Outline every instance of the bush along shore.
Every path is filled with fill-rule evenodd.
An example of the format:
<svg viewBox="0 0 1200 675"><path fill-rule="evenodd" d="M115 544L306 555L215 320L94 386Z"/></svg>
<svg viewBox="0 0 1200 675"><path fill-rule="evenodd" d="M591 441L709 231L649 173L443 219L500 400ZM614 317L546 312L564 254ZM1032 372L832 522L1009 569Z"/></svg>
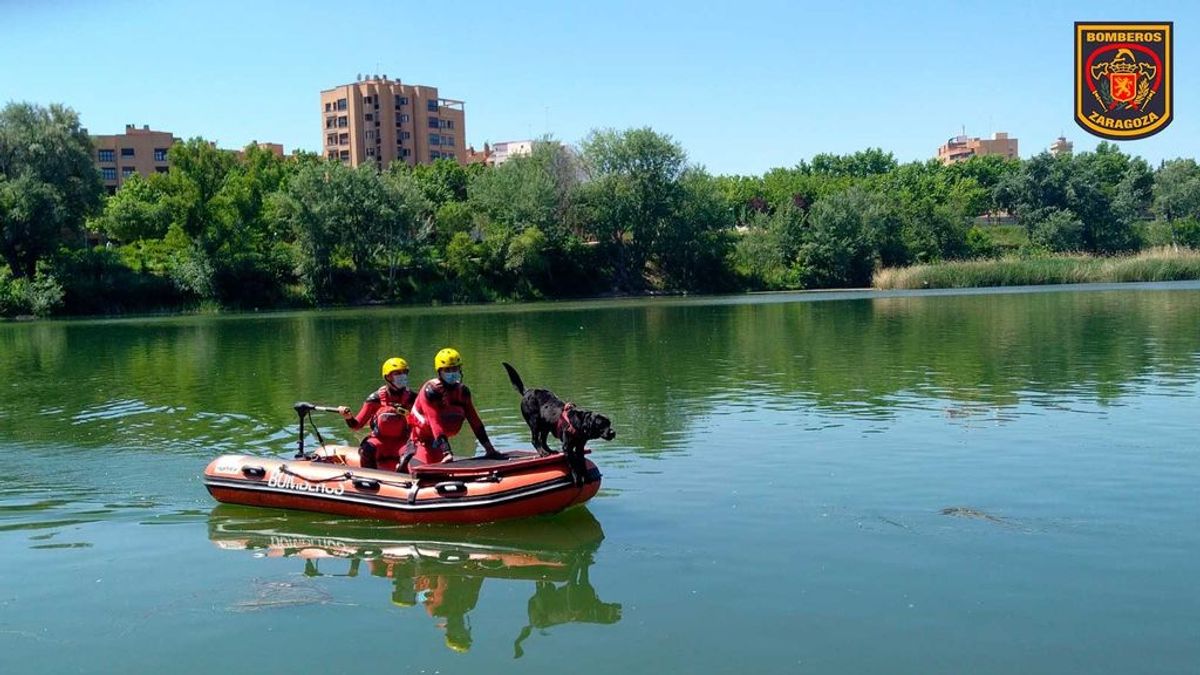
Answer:
<svg viewBox="0 0 1200 675"><path fill-rule="evenodd" d="M651 129L595 130L575 146L543 138L531 153L492 167L439 160L427 165L353 168L317 155L298 153L283 159L251 145L242 153L223 151L198 137L169 149L169 171L144 177L131 174L114 194L106 194L93 158L96 151L73 109L11 102L0 113L0 316L259 309L374 304L478 302L650 294L915 285L922 287L1197 277L1185 247L1200 248L1200 167L1189 158L1153 166L1104 142L1093 152L1012 160L991 156L945 166L933 160L902 164L880 148L843 155L822 154L757 176L713 175L693 163L674 139ZM1172 252L1137 253L1166 245Z"/></svg>
<svg viewBox="0 0 1200 675"><path fill-rule="evenodd" d="M874 273L873 286L879 289L966 288L1059 284L1175 281L1200 279L1200 250L1162 247L1131 255L1103 257L1067 254L1034 256L1013 256L986 260L954 261L900 268L885 268Z"/></svg>

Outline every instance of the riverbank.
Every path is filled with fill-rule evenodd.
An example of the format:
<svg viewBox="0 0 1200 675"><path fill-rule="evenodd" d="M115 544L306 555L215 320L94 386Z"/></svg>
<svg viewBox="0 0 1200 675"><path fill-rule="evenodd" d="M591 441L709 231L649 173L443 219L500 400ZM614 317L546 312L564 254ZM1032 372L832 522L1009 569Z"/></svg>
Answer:
<svg viewBox="0 0 1200 675"><path fill-rule="evenodd" d="M1178 281L1200 279L1200 251L1187 248L1158 248L1127 256L1101 257L1082 255L1057 255L1041 257L1008 257L990 260L958 261L880 270L873 275L873 287L877 289L966 288L1061 284Z"/></svg>

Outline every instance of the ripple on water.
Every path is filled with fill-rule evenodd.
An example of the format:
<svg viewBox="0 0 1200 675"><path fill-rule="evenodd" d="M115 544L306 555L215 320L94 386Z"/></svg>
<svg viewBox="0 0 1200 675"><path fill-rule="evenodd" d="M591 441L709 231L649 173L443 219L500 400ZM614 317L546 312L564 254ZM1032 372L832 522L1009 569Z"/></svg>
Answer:
<svg viewBox="0 0 1200 675"><path fill-rule="evenodd" d="M173 413L180 409L169 406L151 406L142 401L134 399L116 399L93 407L87 408L71 417L71 424L84 424L98 419L107 420L116 420L138 415L154 413Z"/></svg>

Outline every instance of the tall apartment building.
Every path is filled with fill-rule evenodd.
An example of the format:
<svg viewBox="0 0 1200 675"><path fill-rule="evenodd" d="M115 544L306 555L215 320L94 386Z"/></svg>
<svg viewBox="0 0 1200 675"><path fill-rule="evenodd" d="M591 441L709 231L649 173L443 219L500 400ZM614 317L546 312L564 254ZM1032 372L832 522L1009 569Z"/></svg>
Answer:
<svg viewBox="0 0 1200 675"><path fill-rule="evenodd" d="M465 165L467 158L464 101L440 98L436 87L404 84L385 75L371 77L321 92L322 146L325 156L356 167L368 162L381 171L397 160L410 165L429 163L441 158L449 158Z"/></svg>
<svg viewBox="0 0 1200 675"><path fill-rule="evenodd" d="M131 175L135 172L144 177L154 173L166 173L169 168L167 154L170 147L180 140L168 132L150 130L146 124L141 129L127 123L124 134L104 135L92 135L91 139L95 150L94 163L101 175L106 190L111 194Z"/></svg>
<svg viewBox="0 0 1200 675"><path fill-rule="evenodd" d="M974 156L999 155L1014 159L1018 157L1018 140L1014 138L1009 138L1006 132L996 132L992 139L969 138L965 135L961 135L950 138L947 142L938 148L937 159L944 164L949 164L966 160Z"/></svg>

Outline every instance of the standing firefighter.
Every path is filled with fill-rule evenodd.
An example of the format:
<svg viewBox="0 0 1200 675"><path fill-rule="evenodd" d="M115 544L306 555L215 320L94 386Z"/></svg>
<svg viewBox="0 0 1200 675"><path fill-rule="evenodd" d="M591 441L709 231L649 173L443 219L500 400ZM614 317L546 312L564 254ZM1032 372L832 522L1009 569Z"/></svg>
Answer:
<svg viewBox="0 0 1200 675"><path fill-rule="evenodd" d="M473 404L469 388L463 384L462 359L458 351L452 348L444 348L435 355L434 366L438 375L421 386L412 410L412 447L401 463L399 471L405 471L410 464L433 463L453 460L449 439L460 432L465 420L485 450L485 457L499 459L505 458L492 444Z"/></svg>
<svg viewBox="0 0 1200 675"><path fill-rule="evenodd" d="M385 384L367 397L357 415L351 415L349 407L341 406L338 410L352 430L357 430L369 425L372 433L360 444L360 461L363 468L378 468L381 461L398 461L408 441L410 434L408 414L418 396L408 388L409 365L402 357L392 357L383 362L381 370Z"/></svg>

